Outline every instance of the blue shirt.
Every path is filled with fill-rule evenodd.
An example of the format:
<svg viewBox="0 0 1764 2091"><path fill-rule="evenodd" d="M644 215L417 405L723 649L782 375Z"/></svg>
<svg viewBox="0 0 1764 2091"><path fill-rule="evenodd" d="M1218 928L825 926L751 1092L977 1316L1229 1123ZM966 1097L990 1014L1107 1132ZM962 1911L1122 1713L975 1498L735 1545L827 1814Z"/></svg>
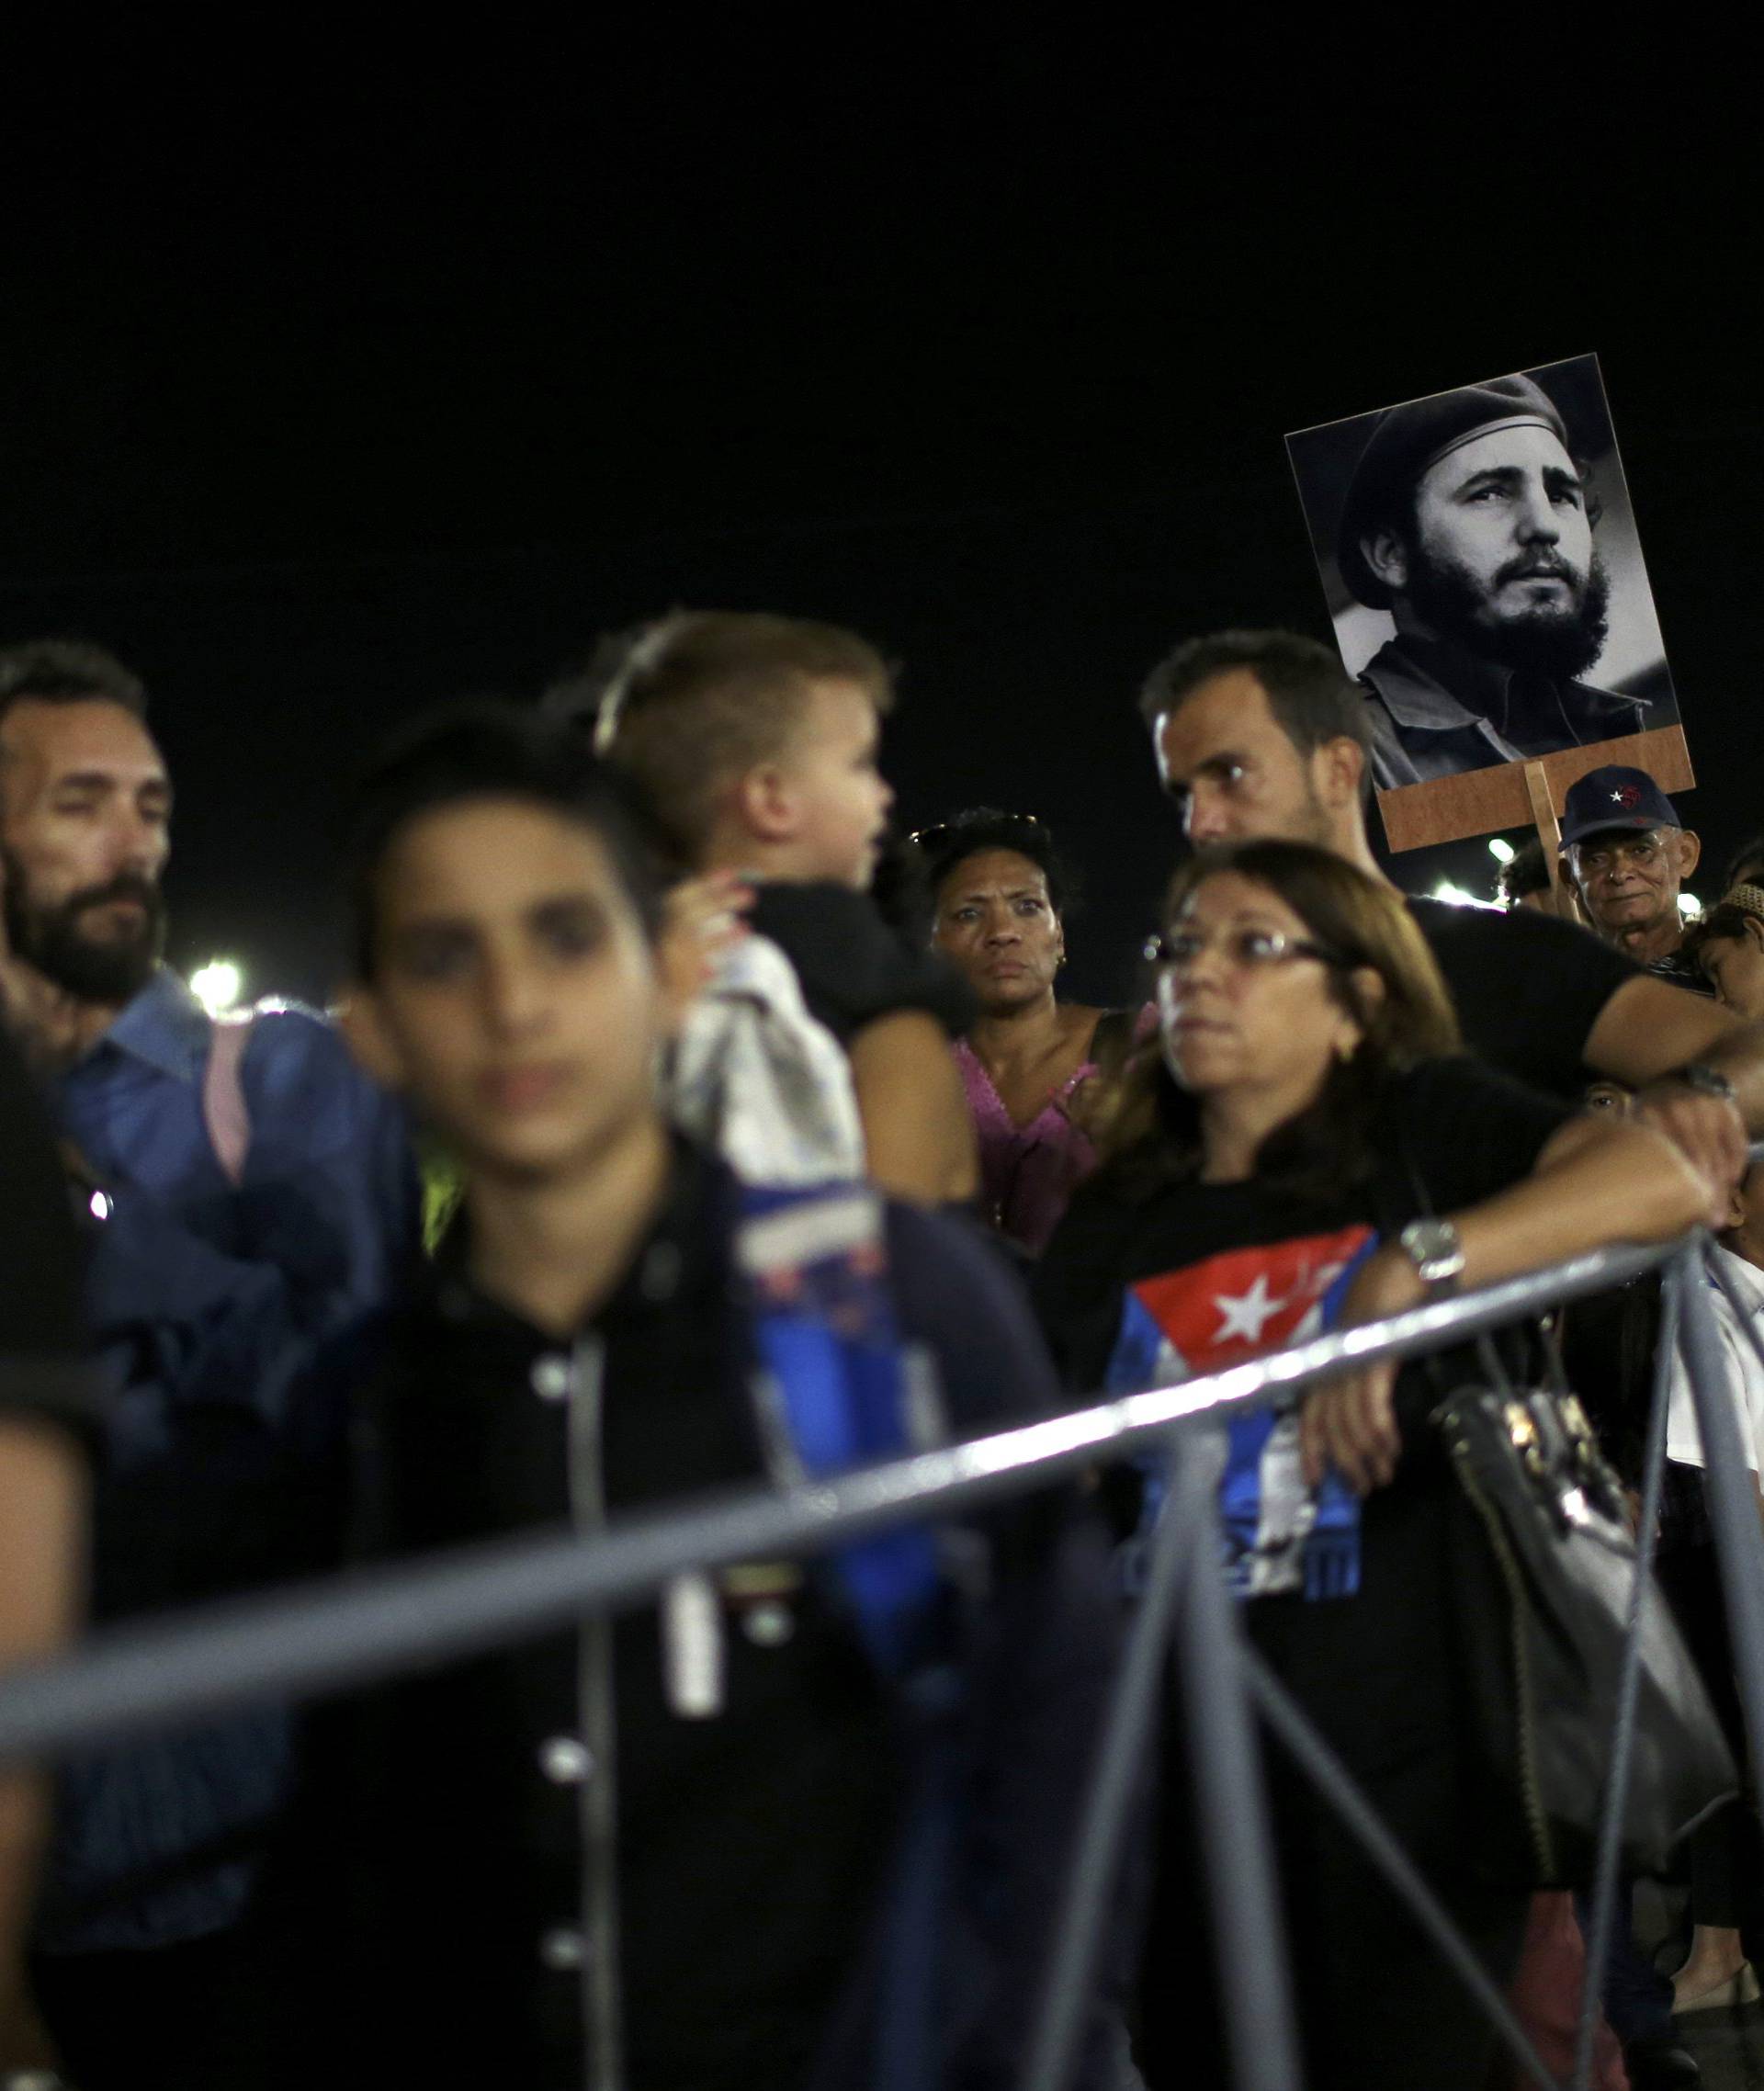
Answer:
<svg viewBox="0 0 1764 2091"><path fill-rule="evenodd" d="M94 1228L85 1298L112 1395L95 1521L94 1615L103 1620L210 1595L276 1571L252 1526L260 1497L229 1528L227 1494L233 1476L259 1486L290 1425L287 1390L319 1341L389 1296L420 1241L417 1183L402 1112L356 1068L334 1027L304 1008L266 1003L254 1014L238 1074L250 1136L236 1184L215 1151L205 1114L204 1082L216 1028L174 973L162 969L61 1084L61 1131L77 1146L107 1195L108 1211ZM179 1864L210 1847L243 1846L283 1797L288 1751L286 1718L274 1711L238 1716L206 1731L75 1758L63 1767L60 1817L38 1941L51 1952L141 1948L177 1942L226 1927L243 1912L254 1871L248 1856Z"/></svg>

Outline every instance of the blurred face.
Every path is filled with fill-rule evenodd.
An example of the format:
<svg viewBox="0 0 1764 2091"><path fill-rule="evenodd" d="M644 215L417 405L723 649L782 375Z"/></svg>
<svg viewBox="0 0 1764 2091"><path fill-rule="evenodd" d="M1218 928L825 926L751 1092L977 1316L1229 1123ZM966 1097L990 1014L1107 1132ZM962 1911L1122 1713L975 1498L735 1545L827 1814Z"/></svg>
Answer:
<svg viewBox="0 0 1764 2091"><path fill-rule="evenodd" d="M1608 588L1595 557L1584 487L1573 461L1551 430L1527 425L1489 431L1453 451L1425 473L1416 491L1415 534L1387 575L1420 617L1442 634L1516 668L1573 675L1592 665L1603 645Z"/></svg>
<svg viewBox="0 0 1764 2091"><path fill-rule="evenodd" d="M1252 1092L1277 1107L1281 1119L1302 1111L1317 1097L1334 1061L1351 1053L1363 1034L1333 995L1331 969L1314 952L1314 939L1300 917L1271 889L1235 873L1222 873L1199 886L1166 932L1167 960L1159 971L1158 1000L1164 1054L1173 1077L1183 1088L1203 1097Z"/></svg>
<svg viewBox="0 0 1764 2091"><path fill-rule="evenodd" d="M1161 784L1179 807L1189 839L1198 847L1216 842L1271 839L1299 841L1330 847L1333 830L1320 788L1324 750L1302 757L1279 723L1258 678L1249 669L1231 669L1207 680L1156 722L1154 740Z"/></svg>
<svg viewBox="0 0 1764 2091"><path fill-rule="evenodd" d="M1064 953L1062 928L1048 899L1045 874L1031 859L1010 850L980 850L957 864L940 887L933 944L963 971L986 1012L1008 1012L1051 994Z"/></svg>
<svg viewBox="0 0 1764 2091"><path fill-rule="evenodd" d="M1643 930L1663 922L1679 923L1678 902L1682 882L1697 860L1696 838L1679 829L1662 827L1641 832L1615 831L1594 834L1569 847L1569 861L1594 925L1607 936Z"/></svg>
<svg viewBox="0 0 1764 2091"><path fill-rule="evenodd" d="M662 1034L662 990L639 919L602 841L588 828L526 801L492 799L438 808L417 817L394 837L377 879L376 974L355 1005L359 1039L374 1071L406 1091L475 1170L506 1179L549 1181L575 1174L655 1119L653 1059Z"/></svg>
<svg viewBox="0 0 1764 2091"><path fill-rule="evenodd" d="M1742 936L1705 940L1697 952L1698 961L1722 1003L1747 1021L1764 1020L1764 925L1748 917Z"/></svg>
<svg viewBox="0 0 1764 2091"><path fill-rule="evenodd" d="M164 903L159 883L169 852L170 785L159 752L141 722L119 706L106 701L51 703L25 699L14 705L0 723L0 846L6 932L12 952L80 1000L109 1005L125 1003L150 978L164 945Z"/></svg>
<svg viewBox="0 0 1764 2091"><path fill-rule="evenodd" d="M797 822L795 840L799 876L831 880L861 889L869 886L894 794L878 771L880 721L868 695L854 684L826 682L814 687L807 715L795 731L778 765L786 789L792 795Z"/></svg>

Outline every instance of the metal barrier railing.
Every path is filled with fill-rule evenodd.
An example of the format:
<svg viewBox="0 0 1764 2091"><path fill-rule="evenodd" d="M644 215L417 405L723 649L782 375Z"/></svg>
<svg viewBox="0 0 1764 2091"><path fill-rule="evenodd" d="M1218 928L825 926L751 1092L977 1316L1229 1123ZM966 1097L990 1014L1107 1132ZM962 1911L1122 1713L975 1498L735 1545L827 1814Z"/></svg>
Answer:
<svg viewBox="0 0 1764 2091"><path fill-rule="evenodd" d="M1558 2091L1494 1984L1309 1723L1243 1644L1219 1576L1213 1470L1198 1445L1228 1415L1331 1373L1445 1348L1557 1304L1612 1289L1667 1264L1667 1316L1683 1341L1704 1445L1709 1508L1727 1602L1747 1733L1757 1762L1764 1741L1764 1546L1736 1414L1719 1396L1724 1378L1709 1288L1728 1283L1700 1237L1657 1249L1610 1249L1171 1386L1132 1396L789 1491L742 1491L621 1522L604 1535L503 1542L96 1635L67 1658L0 1674L0 1763L181 1726L264 1699L295 1701L486 1651L653 1595L678 1574L747 1559L817 1552L904 1519L946 1513L1162 1442L1171 1462L1171 1489L1100 1744L1025 2079L1026 2091L1064 2091L1077 2051L1098 1931L1170 1661L1188 1709L1193 1777L1202 1797L1220 1986L1237 2091L1299 2091L1302 2082L1271 1837L1257 1768L1254 1706L1459 1972L1532 2083ZM1588 2084L1598 1979L1615 1914L1617 1837L1635 1690L1632 1677L1619 1701L1596 1882L1575 2090ZM1664 1362L1646 1478L1657 1502L1664 1424ZM1762 1364L1764 1339L1741 1312ZM1648 1566L1645 1543L1636 1578L1636 1604Z"/></svg>

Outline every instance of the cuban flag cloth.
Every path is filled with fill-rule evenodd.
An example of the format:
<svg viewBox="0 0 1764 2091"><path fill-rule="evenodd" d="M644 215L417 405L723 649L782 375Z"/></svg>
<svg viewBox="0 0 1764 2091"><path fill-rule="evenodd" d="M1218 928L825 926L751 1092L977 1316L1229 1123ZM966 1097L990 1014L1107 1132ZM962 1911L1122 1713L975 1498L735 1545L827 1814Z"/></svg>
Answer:
<svg viewBox="0 0 1764 2091"><path fill-rule="evenodd" d="M1335 1232L1227 1251L1192 1265L1136 1281L1128 1287L1105 1381L1108 1392L1122 1394L1180 1384L1313 1337L1334 1326L1351 1276L1378 1243L1374 1229L1357 1225ZM1300 1593L1310 1599L1352 1595L1359 1584L1359 1500L1339 1475L1330 1471L1315 1491L1306 1488L1300 1468L1296 1404L1238 1414L1228 1420L1228 1452L1219 1489L1224 1563L1229 1586L1238 1598ZM1146 1465L1145 1512L1129 1566L1142 1560L1145 1539L1161 1509L1165 1487L1163 1462L1155 1455Z"/></svg>

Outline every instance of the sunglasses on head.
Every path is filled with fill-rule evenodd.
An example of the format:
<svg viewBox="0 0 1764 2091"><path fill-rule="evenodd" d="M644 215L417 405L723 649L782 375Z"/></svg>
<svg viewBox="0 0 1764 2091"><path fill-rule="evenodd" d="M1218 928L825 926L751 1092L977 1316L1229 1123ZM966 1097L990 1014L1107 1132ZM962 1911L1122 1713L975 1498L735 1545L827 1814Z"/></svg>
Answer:
<svg viewBox="0 0 1764 2091"><path fill-rule="evenodd" d="M935 851L950 839L966 840L973 831L967 824L956 822L935 823L911 832L908 839L910 843L923 850ZM1041 831L1043 826L1039 817L1026 814L1002 814L995 817L987 823L991 827ZM991 846L988 842L975 839L976 850Z"/></svg>

